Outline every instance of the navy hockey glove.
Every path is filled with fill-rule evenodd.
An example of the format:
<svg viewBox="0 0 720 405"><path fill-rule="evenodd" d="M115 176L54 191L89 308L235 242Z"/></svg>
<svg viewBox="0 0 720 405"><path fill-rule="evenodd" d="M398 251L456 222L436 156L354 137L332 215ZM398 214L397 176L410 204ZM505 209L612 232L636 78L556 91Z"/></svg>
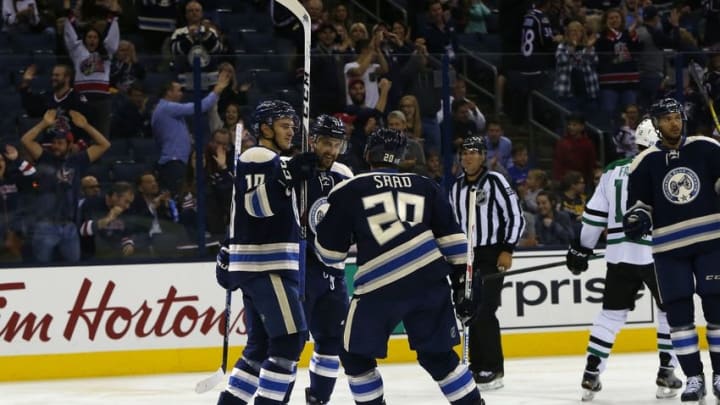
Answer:
<svg viewBox="0 0 720 405"><path fill-rule="evenodd" d="M280 182L288 188L292 188L302 181L312 178L315 174L319 159L315 152L306 152L297 155L290 159L281 163L283 166L282 168L283 176Z"/></svg>
<svg viewBox="0 0 720 405"><path fill-rule="evenodd" d="M566 255L566 266L574 275L578 275L588 269L588 263L589 257L593 255L593 250L580 245L579 241L574 241L571 245Z"/></svg>
<svg viewBox="0 0 720 405"><path fill-rule="evenodd" d="M216 257L216 278L219 285L226 289L230 289L230 274L228 270L229 264L229 250L227 246L221 246L221 247Z"/></svg>
<svg viewBox="0 0 720 405"><path fill-rule="evenodd" d="M650 212L642 208L636 208L624 214L623 221L623 230L628 239L635 241L639 240L644 236L650 234L652 227L652 220L650 214Z"/></svg>
<svg viewBox="0 0 720 405"><path fill-rule="evenodd" d="M451 282L453 294L453 300L455 305L456 315L463 325L469 325L473 321L477 308L477 304L475 300L474 287L474 279L469 298L465 296L466 267L464 266L454 266L454 270L450 277L451 277Z"/></svg>

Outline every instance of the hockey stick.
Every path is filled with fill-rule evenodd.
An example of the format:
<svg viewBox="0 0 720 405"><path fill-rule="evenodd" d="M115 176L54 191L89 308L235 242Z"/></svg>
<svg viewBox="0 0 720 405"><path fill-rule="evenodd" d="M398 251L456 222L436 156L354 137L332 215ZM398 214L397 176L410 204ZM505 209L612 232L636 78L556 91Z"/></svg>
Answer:
<svg viewBox="0 0 720 405"><path fill-rule="evenodd" d="M703 71L702 67L696 62L693 61L688 64L688 73L698 89L699 92L703 98L707 105L709 109L717 131L720 133L720 122L716 113L713 100L710 97L707 90L704 85L699 75L699 72Z"/></svg>
<svg viewBox="0 0 720 405"><path fill-rule="evenodd" d="M477 190L474 186L469 188L469 202L467 212L468 221L467 228L466 274L465 278L464 295L466 300L472 300L472 285L474 269L473 267L474 255L474 247L475 233L477 224L476 219ZM469 361L469 325L463 325L463 336L462 363L467 365Z"/></svg>
<svg viewBox="0 0 720 405"><path fill-rule="evenodd" d="M223 345L221 366L215 373L197 383L195 389L196 393L200 394L211 390L224 379L227 366L231 317L232 291L228 289L226 291L224 315ZM243 128L243 123L236 124L235 139L235 149L233 155L233 183L234 181L231 203L231 209L229 222L229 232L230 242L234 238L235 234L236 187L237 169L239 157L241 151Z"/></svg>
<svg viewBox="0 0 720 405"><path fill-rule="evenodd" d="M304 59L303 90L302 131L302 139L301 150L304 153L309 151L309 130L310 96L310 74L311 22L309 15L301 3L297 0L277 0L277 2L285 7L302 23L304 39L303 55ZM305 272L307 237L307 181L302 181L300 188L300 199L299 220L300 224L299 259L299 294L301 301L304 301L305 295Z"/></svg>
<svg viewBox="0 0 720 405"><path fill-rule="evenodd" d="M495 279L507 276L537 271L551 268L563 266L566 264L566 260L561 261L543 264L515 270L508 271L489 274L482 276L483 280L488 280ZM592 260L605 257L601 254L592 256L587 260Z"/></svg>

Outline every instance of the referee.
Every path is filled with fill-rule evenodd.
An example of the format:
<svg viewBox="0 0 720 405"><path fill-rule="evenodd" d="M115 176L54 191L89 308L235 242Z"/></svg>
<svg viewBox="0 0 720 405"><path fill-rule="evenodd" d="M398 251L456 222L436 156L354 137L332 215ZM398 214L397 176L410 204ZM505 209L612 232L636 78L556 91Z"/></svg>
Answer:
<svg viewBox="0 0 720 405"><path fill-rule="evenodd" d="M484 139L478 136L473 136L464 140L461 149L461 164L463 171L451 188L449 197L457 218L466 233L468 228L469 190L476 189L476 232L473 236L474 246L474 260L473 264L476 277L505 271L511 268L512 260L512 253L522 234L525 224L518 197L504 177L486 167L486 147ZM503 278L497 278L481 282L481 291L474 291L480 298L480 305L475 319L469 329L469 367L480 389L485 390L499 389L503 386L504 364L500 333L500 328L496 313L500 300Z"/></svg>

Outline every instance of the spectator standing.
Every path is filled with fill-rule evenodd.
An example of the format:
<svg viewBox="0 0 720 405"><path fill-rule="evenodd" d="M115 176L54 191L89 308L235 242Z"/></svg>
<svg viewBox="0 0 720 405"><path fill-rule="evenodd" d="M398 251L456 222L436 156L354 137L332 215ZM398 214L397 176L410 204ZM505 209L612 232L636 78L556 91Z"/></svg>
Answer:
<svg viewBox="0 0 720 405"><path fill-rule="evenodd" d="M597 39L595 35L586 35L584 26L575 20L567 25L565 38L558 46L555 54L556 62L556 70L554 86L555 93L563 107L571 111L582 111L587 114L596 111L599 87L597 68L598 58L594 47Z"/></svg>
<svg viewBox="0 0 720 405"><path fill-rule="evenodd" d="M116 258L132 256L135 251L132 226L123 213L128 210L135 197L135 192L132 184L121 181L113 184L107 195L88 198L81 207L81 220L80 233L81 237L92 237L95 242L95 258Z"/></svg>
<svg viewBox="0 0 720 405"><path fill-rule="evenodd" d="M18 33L37 32L45 30L47 34L54 35L54 29L50 27L45 28L41 17L39 13L38 6L35 0L3 0L2 7L3 31L13 33Z"/></svg>
<svg viewBox="0 0 720 405"><path fill-rule="evenodd" d="M138 27L142 35L148 51L155 53L161 52L164 43L176 29L176 19L178 12L178 8L181 2L180 0L145 0L134 3L137 13Z"/></svg>
<svg viewBox="0 0 720 405"><path fill-rule="evenodd" d="M556 202L554 197L546 191L541 191L537 196L536 201L538 209L535 220L535 234L538 244L542 246L562 246L564 249L574 237L574 233L570 216L565 212L556 210L555 207Z"/></svg>
<svg viewBox="0 0 720 405"><path fill-rule="evenodd" d="M56 124L56 110L48 110L41 121L23 135L21 141L31 158L35 160L38 168L38 185L35 205L33 212L35 216L34 234L32 240L33 254L36 261L40 263L47 263L52 261L55 248L66 262L77 262L80 258L80 243L76 220L80 180L84 175L89 165L100 158L110 147L110 143L98 130L91 126L83 115L73 110L69 113L74 124L88 133L94 143L86 149L78 152L71 152L72 134L61 129L54 129L52 143L48 152L35 139L43 132Z"/></svg>
<svg viewBox="0 0 720 405"><path fill-rule="evenodd" d="M212 137L206 148L204 157L207 194L207 230L222 239L226 232L226 226L229 222L233 182L234 150L229 131L221 128L213 132Z"/></svg>
<svg viewBox="0 0 720 405"><path fill-rule="evenodd" d="M455 60L458 48L456 28L454 21L446 16L441 1L437 0L428 1L428 21L421 35L424 39L427 47L427 51L436 58L440 58L442 55L447 54L451 61Z"/></svg>
<svg viewBox="0 0 720 405"><path fill-rule="evenodd" d="M133 83L127 90L125 94L116 96L116 99L111 122L111 134L112 138L149 138L153 135L150 123L151 116L148 107L148 98L145 94L143 87L138 83Z"/></svg>
<svg viewBox="0 0 720 405"><path fill-rule="evenodd" d="M223 62L218 65L218 73L225 72L230 78L230 83L221 93L217 104L218 116L223 117L229 104L235 104L238 106L243 106L247 105L247 93L251 85L248 83L238 83L235 67L230 62Z"/></svg>
<svg viewBox="0 0 720 405"><path fill-rule="evenodd" d="M492 15L492 12L482 0L467 0L463 2L466 3L468 7L468 14L469 20L467 25L465 28L465 33L475 33L483 35L488 33L487 26L487 18Z"/></svg>
<svg viewBox="0 0 720 405"><path fill-rule="evenodd" d="M469 137L479 135L480 132L472 118L471 107L471 103L461 99L455 99L452 104L451 109L453 116L453 121L452 125L453 131L453 144L455 149L459 150L464 140Z"/></svg>
<svg viewBox="0 0 720 405"><path fill-rule="evenodd" d="M109 136L110 130L111 102L109 90L110 85L111 59L118 49L119 43L119 31L117 17L109 17L107 30L103 33L92 27L88 27L81 37L76 30L76 20L72 14L65 22L64 29L64 40L75 70L74 89L89 101L88 120L92 126L105 136Z"/></svg>
<svg viewBox="0 0 720 405"><path fill-rule="evenodd" d="M365 97L364 104L370 108L374 108L378 101L379 97L378 83L382 75L388 73L388 65L384 55L379 48L379 41L382 41L381 33L373 36L372 41L361 40L356 43L356 50L359 54L355 61L345 64L344 69L345 79L348 86L352 83L358 80L362 80L365 90ZM349 93L345 101L348 105L354 103Z"/></svg>
<svg viewBox="0 0 720 405"><path fill-rule="evenodd" d="M620 9L610 9L605 12L602 21L602 30L596 44L596 51L599 55L598 74L600 86L600 108L614 119L616 114L630 104L636 104L639 79L639 74L635 53L639 51L641 46L636 30L636 23L625 29L624 18Z"/></svg>
<svg viewBox="0 0 720 405"><path fill-rule="evenodd" d="M507 175L509 168L513 166L512 157L512 141L504 135L502 125L499 120L492 119L487 122L487 129L485 138L487 146L487 156L488 166L490 170L499 171Z"/></svg>
<svg viewBox="0 0 720 405"><path fill-rule="evenodd" d="M203 18L203 7L198 1L192 0L185 4L185 16L187 25L176 29L172 34L170 41L170 47L174 60L176 71L182 73L191 70L187 60L187 56L195 46L202 46L208 54L213 55L223 54L225 48L221 40L219 31L210 20ZM213 65L209 65L211 70Z"/></svg>
<svg viewBox="0 0 720 405"><path fill-rule="evenodd" d="M575 170L581 173L587 184L591 182L592 173L597 161L597 155L595 146L592 141L585 132L585 118L580 114L575 113L570 115L567 119L565 136L556 142L553 158L553 178L558 181L562 180L566 173L570 170Z"/></svg>
<svg viewBox="0 0 720 405"><path fill-rule="evenodd" d="M125 93L132 84L143 81L146 73L144 65L138 61L135 46L132 42L125 40L120 40L117 51L111 62L110 79L110 86L123 93Z"/></svg>
<svg viewBox="0 0 720 405"><path fill-rule="evenodd" d="M151 117L152 132L160 149L160 157L158 163L158 171L161 188L169 190L174 199L178 194L185 175L193 141L184 119L194 114L194 104L190 102L181 103L183 95L180 83L172 81L163 88L162 97L159 101ZM207 112L217 101L220 94L230 84L230 76L224 72L219 75L218 81L211 92L201 101L201 112Z"/></svg>
<svg viewBox="0 0 720 405"><path fill-rule="evenodd" d="M457 98L470 103L470 111L472 114L472 118L476 125L479 131L484 131L486 128L486 118L474 102L467 97L467 88L465 80L458 77L456 79L452 89L452 93L450 96L450 104ZM442 123L443 119L443 104L441 99L441 107L437 113L437 119L438 123Z"/></svg>

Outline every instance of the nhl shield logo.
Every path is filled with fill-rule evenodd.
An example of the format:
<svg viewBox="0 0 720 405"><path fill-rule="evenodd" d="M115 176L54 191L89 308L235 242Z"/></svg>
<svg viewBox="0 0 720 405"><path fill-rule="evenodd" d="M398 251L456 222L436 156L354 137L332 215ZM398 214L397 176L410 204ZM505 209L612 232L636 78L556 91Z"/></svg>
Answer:
<svg viewBox="0 0 720 405"><path fill-rule="evenodd" d="M313 203L309 210L308 220L308 224L312 232L316 234L316 229L317 225L321 222L325 215L329 207L329 204L326 197L321 197Z"/></svg>
<svg viewBox="0 0 720 405"><path fill-rule="evenodd" d="M665 175L662 182L663 192L667 200L674 204L682 205L689 203L695 199L699 193L700 189L700 181L698 175L691 169L684 167L679 167L672 170Z"/></svg>

